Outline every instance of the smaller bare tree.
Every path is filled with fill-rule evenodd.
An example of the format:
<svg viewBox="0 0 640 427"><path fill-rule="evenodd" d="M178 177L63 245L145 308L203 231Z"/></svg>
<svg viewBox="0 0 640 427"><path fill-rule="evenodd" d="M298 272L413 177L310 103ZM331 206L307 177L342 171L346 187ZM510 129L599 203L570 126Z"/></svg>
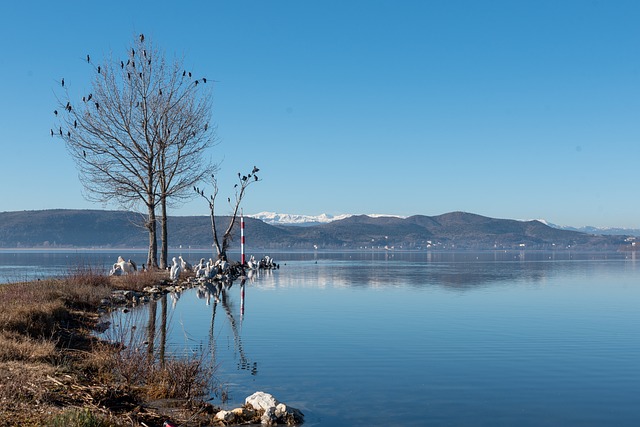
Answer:
<svg viewBox="0 0 640 427"><path fill-rule="evenodd" d="M209 207L214 246L215 246L218 258L226 257L226 253L233 239L233 229L237 222L237 217L240 205L245 195L246 189L252 184L261 180L256 175L259 170L255 165L250 174L244 175L238 172L238 183L234 184L235 196L233 202L231 198L226 199L233 210L228 224L222 236L222 244L220 241L216 224L215 209L218 190L217 180L213 174L211 176L213 191L211 195L207 196L201 188L194 187L195 192L207 201Z"/></svg>

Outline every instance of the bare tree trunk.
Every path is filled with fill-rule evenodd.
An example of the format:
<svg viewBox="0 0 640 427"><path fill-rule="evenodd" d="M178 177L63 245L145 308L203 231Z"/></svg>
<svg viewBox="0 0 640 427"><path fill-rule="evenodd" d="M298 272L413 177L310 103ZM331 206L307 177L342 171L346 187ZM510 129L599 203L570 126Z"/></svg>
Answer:
<svg viewBox="0 0 640 427"><path fill-rule="evenodd" d="M158 250L157 245L157 221L154 206L149 207L147 226L149 231L149 249L148 256L147 265L149 269L158 268L157 254Z"/></svg>
<svg viewBox="0 0 640 427"><path fill-rule="evenodd" d="M213 236L214 245L216 249L217 254L217 258L221 258L222 251L219 242L215 221L214 211L213 204L210 204L210 212L211 224Z"/></svg>
<svg viewBox="0 0 640 427"><path fill-rule="evenodd" d="M160 269L166 269L168 265L168 236L167 215L166 198L163 196L161 196L161 240L160 263Z"/></svg>

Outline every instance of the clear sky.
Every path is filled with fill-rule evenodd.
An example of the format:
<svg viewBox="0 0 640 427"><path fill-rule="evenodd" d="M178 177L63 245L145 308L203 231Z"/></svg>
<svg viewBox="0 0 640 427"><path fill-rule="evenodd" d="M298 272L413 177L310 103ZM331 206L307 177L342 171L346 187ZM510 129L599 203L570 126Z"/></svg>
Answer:
<svg viewBox="0 0 640 427"><path fill-rule="evenodd" d="M220 163L220 197L230 196L236 173L260 166L263 181L251 187L243 206L246 214L264 211L301 214L381 213L403 215L436 215L453 211L465 211L498 218L543 219L562 225L586 225L640 228L639 154L640 150L640 1L488 1L342 1L82 1L11 1L0 4L0 211L64 208L104 208L84 200L77 172L61 141L48 135L54 123L55 93L62 77L77 89L88 88L91 74L84 60L89 53L95 62L123 55L135 36L142 32L170 57L184 56L186 65L199 74L215 80L213 122L217 124L220 143L209 154ZM171 213L181 215L208 215L204 201L195 199Z"/></svg>

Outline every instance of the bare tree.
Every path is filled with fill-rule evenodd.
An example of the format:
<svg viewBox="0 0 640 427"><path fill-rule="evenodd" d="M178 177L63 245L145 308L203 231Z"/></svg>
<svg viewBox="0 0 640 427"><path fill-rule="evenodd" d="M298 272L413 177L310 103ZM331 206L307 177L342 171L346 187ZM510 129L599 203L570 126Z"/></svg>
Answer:
<svg viewBox="0 0 640 427"><path fill-rule="evenodd" d="M218 188L217 181L214 175L211 175L213 190L212 195L206 196L203 190L194 186L194 191L208 202L209 208L214 245L216 249L218 258L225 257L228 249L233 239L233 229L237 222L237 217L240 205L245 195L246 189L252 184L261 180L256 175L259 170L255 165L250 174L244 175L238 172L238 183L234 185L235 193L234 201L229 197L227 201L231 207L232 211L229 222L222 236L222 242L221 244L216 226L215 207L216 209L216 199L218 195Z"/></svg>
<svg viewBox="0 0 640 427"><path fill-rule="evenodd" d="M156 206L162 205L163 245L163 258L166 265L166 207L170 200L176 203L193 194L189 190L194 184L215 170L214 166L203 158L206 149L214 144L215 129L207 124L211 114L212 91L204 90L207 78L195 78L183 68L181 59L168 65L163 55L141 34L135 40L123 59L111 57L104 63L95 64L87 54L86 61L94 73L90 91L76 101L71 101L68 84L60 80L64 95L58 98L58 110L53 111L60 123L51 133L61 138L77 166L87 199L107 204L115 202L128 209L143 207L146 211L145 225L149 234L148 267L157 267L157 229Z"/></svg>

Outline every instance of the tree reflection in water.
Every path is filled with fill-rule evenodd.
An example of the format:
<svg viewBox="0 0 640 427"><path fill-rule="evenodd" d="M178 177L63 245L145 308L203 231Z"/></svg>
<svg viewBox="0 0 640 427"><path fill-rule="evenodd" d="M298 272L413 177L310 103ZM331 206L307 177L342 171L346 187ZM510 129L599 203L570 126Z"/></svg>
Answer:
<svg viewBox="0 0 640 427"><path fill-rule="evenodd" d="M215 326L216 313L218 304L221 305L226 315L234 337L234 351L236 351L239 357L238 369L250 371L251 375L258 375L258 369L257 362L251 362L247 357L244 350L241 336L238 325L232 310L232 305L227 295L232 287L233 282L217 282L213 283L207 282L200 285L196 291L199 299L204 299L207 305L211 305L211 301L213 298L211 322L209 333L209 344L211 349L212 357L215 361ZM246 280L242 279L240 286L241 300L240 321L241 323L244 315L245 285Z"/></svg>

